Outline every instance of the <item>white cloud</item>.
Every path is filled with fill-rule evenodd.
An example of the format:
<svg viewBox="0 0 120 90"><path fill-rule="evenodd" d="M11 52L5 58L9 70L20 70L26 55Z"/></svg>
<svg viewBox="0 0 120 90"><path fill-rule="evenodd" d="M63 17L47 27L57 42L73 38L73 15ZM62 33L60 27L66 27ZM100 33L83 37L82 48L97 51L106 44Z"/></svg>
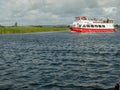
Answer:
<svg viewBox="0 0 120 90"><path fill-rule="evenodd" d="M120 13L119 7L120 3L120 1L118 0L69 0L71 1L63 0L27 0L1 0L0 3L0 14L1 12L0 19L0 24L11 24L12 21L13 23L17 21L19 23L21 23L21 25L38 24L71 24L69 23L73 21L71 21L74 16L79 15L84 15L92 17L94 16L98 17L102 16L106 17L111 16L116 19L120 18L118 16ZM119 21L116 22L120 23Z"/></svg>
<svg viewBox="0 0 120 90"><path fill-rule="evenodd" d="M117 13L117 8L115 7L109 7L107 8L103 8L103 10L105 13L105 15L112 15Z"/></svg>
<svg viewBox="0 0 120 90"><path fill-rule="evenodd" d="M102 7L108 7L106 6L110 7L117 6L120 4L120 1L118 0L97 0L98 5Z"/></svg>

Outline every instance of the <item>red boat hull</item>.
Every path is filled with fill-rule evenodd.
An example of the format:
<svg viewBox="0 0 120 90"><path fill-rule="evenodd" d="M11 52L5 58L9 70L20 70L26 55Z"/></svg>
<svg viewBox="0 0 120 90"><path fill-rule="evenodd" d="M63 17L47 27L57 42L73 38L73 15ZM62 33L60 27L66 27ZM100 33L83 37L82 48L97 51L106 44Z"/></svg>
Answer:
<svg viewBox="0 0 120 90"><path fill-rule="evenodd" d="M117 31L113 28L114 29L104 29L100 28L96 29L88 28L80 28L72 27L70 28L72 32L81 32L85 33L90 32L115 32Z"/></svg>

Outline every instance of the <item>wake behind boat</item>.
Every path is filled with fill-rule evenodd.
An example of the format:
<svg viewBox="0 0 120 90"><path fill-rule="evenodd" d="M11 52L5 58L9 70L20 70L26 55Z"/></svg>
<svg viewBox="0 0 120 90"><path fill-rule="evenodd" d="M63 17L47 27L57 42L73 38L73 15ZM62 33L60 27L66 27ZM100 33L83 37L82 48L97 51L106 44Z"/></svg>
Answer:
<svg viewBox="0 0 120 90"><path fill-rule="evenodd" d="M116 32L115 28L114 27L114 20L112 19L108 19L102 20L104 19L99 19L99 20L95 18L90 20L85 16L78 16L74 18L76 19L75 20L71 26L70 24L70 28L72 32L85 32L83 33L88 32Z"/></svg>

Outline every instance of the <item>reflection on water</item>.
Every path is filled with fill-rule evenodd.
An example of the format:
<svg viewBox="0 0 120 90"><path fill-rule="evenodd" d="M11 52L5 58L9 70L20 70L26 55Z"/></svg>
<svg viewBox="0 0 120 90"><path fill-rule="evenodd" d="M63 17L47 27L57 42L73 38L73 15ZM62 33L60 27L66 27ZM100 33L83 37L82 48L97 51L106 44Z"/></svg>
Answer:
<svg viewBox="0 0 120 90"><path fill-rule="evenodd" d="M51 33L46 33L26 34L4 35L0 35L0 89L3 90L88 90L101 88L104 89L112 88L119 80L120 72L120 37L119 38L120 32L114 33L89 33L85 34L66 32L49 32Z"/></svg>

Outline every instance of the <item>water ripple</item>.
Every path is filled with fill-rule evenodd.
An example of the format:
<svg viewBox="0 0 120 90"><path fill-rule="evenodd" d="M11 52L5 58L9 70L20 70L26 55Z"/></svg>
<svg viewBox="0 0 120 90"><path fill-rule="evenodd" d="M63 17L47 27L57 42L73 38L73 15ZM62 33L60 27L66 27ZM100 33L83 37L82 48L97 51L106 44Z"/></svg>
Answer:
<svg viewBox="0 0 120 90"><path fill-rule="evenodd" d="M75 34L67 32L53 32L51 33L45 33L27 34L5 35L0 35L0 89L3 90L96 90L100 89L101 90L113 88L118 80L119 82L120 70L120 41L119 37L120 33L113 33L85 34Z"/></svg>

